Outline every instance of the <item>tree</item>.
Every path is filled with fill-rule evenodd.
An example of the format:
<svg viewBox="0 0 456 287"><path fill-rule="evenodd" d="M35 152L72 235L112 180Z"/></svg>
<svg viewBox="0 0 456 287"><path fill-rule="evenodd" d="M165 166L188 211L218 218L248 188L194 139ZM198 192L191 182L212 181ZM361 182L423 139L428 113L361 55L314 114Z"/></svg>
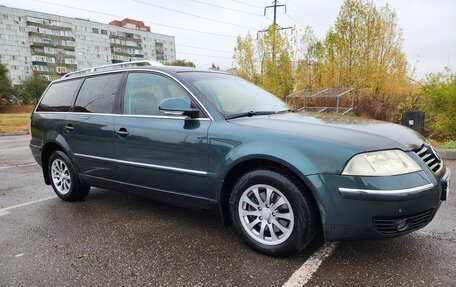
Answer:
<svg viewBox="0 0 456 287"><path fill-rule="evenodd" d="M235 49L233 58L236 70L235 74L240 77L252 82L256 84L260 84L260 75L258 69L258 59L256 55L257 51L257 48L251 35L249 34L244 37L238 36L237 40L237 44Z"/></svg>
<svg viewBox="0 0 456 287"><path fill-rule="evenodd" d="M394 108L400 103L400 97L408 92L410 84L407 78L408 65L405 55L402 51L402 32L398 26L396 13L387 6L377 9L371 0L345 0L342 6L335 24L327 34L325 41L325 59L326 71L323 83L327 86L336 87L354 87L358 97L356 113L360 115L365 115L385 120L394 120L398 115Z"/></svg>
<svg viewBox="0 0 456 287"><path fill-rule="evenodd" d="M289 37L281 32L277 31L277 26L271 25L266 32L258 41L254 41L250 34L244 37L238 37L236 49L235 48L234 60L236 71L236 75L252 82L262 87L273 94L283 99L294 90L294 72L291 59L292 58L290 41Z"/></svg>
<svg viewBox="0 0 456 287"><path fill-rule="evenodd" d="M9 97L11 96L13 90L11 81L9 77L8 70L5 65L0 62L0 108L1 108L7 105Z"/></svg>
<svg viewBox="0 0 456 287"><path fill-rule="evenodd" d="M178 59L168 63L166 63L166 65L173 66L181 66L192 67L196 67L194 63L190 61L187 61L183 59Z"/></svg>
<svg viewBox="0 0 456 287"><path fill-rule="evenodd" d="M326 49L324 43L316 38L311 28L307 27L303 32L298 41L298 52L299 54L296 72L296 78L297 90L319 88L324 86L323 77L326 70L325 63L325 53Z"/></svg>
<svg viewBox="0 0 456 287"><path fill-rule="evenodd" d="M264 52L264 56L262 68L263 74L261 85L267 90L273 94L283 99L289 94L293 92L294 86L294 73L291 61L291 47L289 38L285 35L277 31L277 26L271 25L265 35L259 40L259 45Z"/></svg>
<svg viewBox="0 0 456 287"><path fill-rule="evenodd" d="M22 82L21 85L16 88L16 95L21 103L22 104L29 104L33 102L36 103L39 99L49 84L49 82L38 76L34 76Z"/></svg>

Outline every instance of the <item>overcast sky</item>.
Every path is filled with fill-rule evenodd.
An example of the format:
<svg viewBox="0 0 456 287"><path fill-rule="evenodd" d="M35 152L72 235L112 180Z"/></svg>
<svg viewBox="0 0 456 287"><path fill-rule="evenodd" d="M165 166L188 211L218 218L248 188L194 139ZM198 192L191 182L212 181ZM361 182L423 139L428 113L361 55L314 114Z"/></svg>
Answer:
<svg viewBox="0 0 456 287"><path fill-rule="evenodd" d="M176 40L177 58L193 61L198 67L207 68L212 62L224 69L232 66L232 52L235 46L237 35L244 35L250 32L255 36L257 31L266 27L272 20L272 9L267 11L267 19L263 15L263 7L270 4L273 0L125 0L119 1L105 0L0 0L1 5L56 14L65 16L82 18L105 23L125 17L141 20L150 25L153 32L174 35ZM416 78L420 78L427 73L442 71L444 66L450 66L454 71L456 67L456 0L375 0L377 6L388 4L397 11L399 23L403 30L404 50L411 64L416 64L417 70ZM312 27L319 38L323 38L337 16L342 0L281 0L281 4L286 4L288 14L284 14L281 8L278 14L278 23L282 26ZM207 33L192 32L170 26L202 31ZM203 18L216 19L218 22ZM178 13L179 10L188 14ZM61 6L52 5L53 2ZM76 7L83 10L69 8ZM230 8L225 9L216 6ZM192 14L200 17L187 15ZM99 12L95 13L87 10Z"/></svg>

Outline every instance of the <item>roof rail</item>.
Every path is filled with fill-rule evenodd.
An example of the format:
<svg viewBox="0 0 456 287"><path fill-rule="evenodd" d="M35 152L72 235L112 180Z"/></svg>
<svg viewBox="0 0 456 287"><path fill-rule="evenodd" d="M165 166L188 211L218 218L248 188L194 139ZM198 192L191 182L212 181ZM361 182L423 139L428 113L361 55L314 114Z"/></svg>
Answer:
<svg viewBox="0 0 456 287"><path fill-rule="evenodd" d="M74 72L71 72L66 74L61 78L67 78L72 76L81 75L88 73L90 73L102 70L114 70L127 67L144 66L164 66L164 65L156 61L150 60L139 60L141 61L136 61L124 62L113 64L104 65L90 68L78 70Z"/></svg>

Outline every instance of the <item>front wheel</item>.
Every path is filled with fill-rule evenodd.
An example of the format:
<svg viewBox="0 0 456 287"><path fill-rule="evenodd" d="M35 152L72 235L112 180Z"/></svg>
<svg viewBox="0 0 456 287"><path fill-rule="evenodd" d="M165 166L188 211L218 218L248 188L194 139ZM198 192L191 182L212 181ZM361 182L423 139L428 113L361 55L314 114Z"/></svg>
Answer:
<svg viewBox="0 0 456 287"><path fill-rule="evenodd" d="M78 178L74 167L71 161L66 154L60 151L55 151L51 156L49 160L49 164L48 168L49 176L53 188L55 192L62 200L69 201L76 201L80 200L86 196L90 190L90 186L84 185L80 182Z"/></svg>
<svg viewBox="0 0 456 287"><path fill-rule="evenodd" d="M286 256L300 251L306 247L316 235L316 222L317 216L308 193L283 174L272 170L254 170L243 175L236 183L231 194L230 201L231 216L236 230L247 244L254 249L265 254L275 256Z"/></svg>

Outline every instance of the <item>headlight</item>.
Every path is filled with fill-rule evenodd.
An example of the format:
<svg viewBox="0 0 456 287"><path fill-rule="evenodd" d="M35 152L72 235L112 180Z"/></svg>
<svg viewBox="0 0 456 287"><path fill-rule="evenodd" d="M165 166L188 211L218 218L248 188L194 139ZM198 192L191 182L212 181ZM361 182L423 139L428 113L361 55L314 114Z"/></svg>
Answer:
<svg viewBox="0 0 456 287"><path fill-rule="evenodd" d="M421 170L420 166L404 152L399 150L386 150L388 151L369 152L356 155L347 164L342 173L344 175L374 176L386 176L404 174L419 171Z"/></svg>

